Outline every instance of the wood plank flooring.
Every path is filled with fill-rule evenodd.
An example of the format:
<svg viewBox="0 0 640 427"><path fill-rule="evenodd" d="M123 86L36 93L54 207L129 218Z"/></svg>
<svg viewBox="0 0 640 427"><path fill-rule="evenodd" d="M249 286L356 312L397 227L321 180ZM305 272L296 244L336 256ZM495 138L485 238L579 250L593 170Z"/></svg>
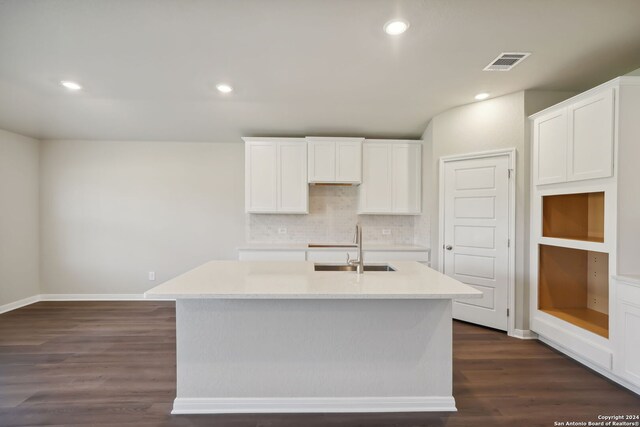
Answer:
<svg viewBox="0 0 640 427"><path fill-rule="evenodd" d="M514 339L495 331L459 322L454 323L454 391L459 413L359 414L307 414L170 416L170 411L175 392L175 311L173 302L136 301L132 302L42 302L0 315L0 426L252 426L256 427L375 426L553 426L555 421L596 421L599 414L640 414L640 397L618 386L539 342Z"/></svg>

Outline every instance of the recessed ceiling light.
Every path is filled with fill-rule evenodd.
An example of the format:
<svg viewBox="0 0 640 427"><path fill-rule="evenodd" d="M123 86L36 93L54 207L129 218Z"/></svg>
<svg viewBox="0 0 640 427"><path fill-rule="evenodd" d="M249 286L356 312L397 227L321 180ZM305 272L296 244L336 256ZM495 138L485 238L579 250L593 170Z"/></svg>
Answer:
<svg viewBox="0 0 640 427"><path fill-rule="evenodd" d="M73 91L81 90L82 88L83 87L79 84L75 82L71 81L61 81L60 84L66 88Z"/></svg>
<svg viewBox="0 0 640 427"><path fill-rule="evenodd" d="M409 22L402 20L391 20L384 25L384 30L387 34L392 35L398 35L404 33L409 27Z"/></svg>
<svg viewBox="0 0 640 427"><path fill-rule="evenodd" d="M480 93L475 96L476 101L477 100L482 100L486 99L490 96L489 93Z"/></svg>
<svg viewBox="0 0 640 427"><path fill-rule="evenodd" d="M233 87L228 84L222 83L216 85L217 90L222 93L229 93L233 91Z"/></svg>

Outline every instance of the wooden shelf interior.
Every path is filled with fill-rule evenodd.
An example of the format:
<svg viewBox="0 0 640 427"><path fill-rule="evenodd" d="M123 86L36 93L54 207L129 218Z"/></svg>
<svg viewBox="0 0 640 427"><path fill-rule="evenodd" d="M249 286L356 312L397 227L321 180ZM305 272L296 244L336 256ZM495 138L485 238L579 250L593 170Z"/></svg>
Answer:
<svg viewBox="0 0 640 427"><path fill-rule="evenodd" d="M608 254L606 253L545 245L539 245L539 276L538 299L539 309L563 320L602 336L608 339L608 311L609 301Z"/></svg>
<svg viewBox="0 0 640 427"><path fill-rule="evenodd" d="M597 242L604 242L604 192L596 192L592 193L584 193L557 195L543 196L543 236Z"/></svg>

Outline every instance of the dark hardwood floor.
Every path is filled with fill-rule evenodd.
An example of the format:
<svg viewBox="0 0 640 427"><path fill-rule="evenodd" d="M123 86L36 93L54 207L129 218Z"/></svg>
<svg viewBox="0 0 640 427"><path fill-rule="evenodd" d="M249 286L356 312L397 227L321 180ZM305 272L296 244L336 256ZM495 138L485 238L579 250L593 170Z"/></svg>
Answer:
<svg viewBox="0 0 640 427"><path fill-rule="evenodd" d="M509 338L505 334L459 322L454 323L454 393L459 411L455 413L255 415L170 416L175 390L175 310L172 302L141 301L137 302L42 302L0 315L0 426L68 425L129 426L342 426L553 426L555 421L597 421L597 415L640 414L640 397L620 387L540 343Z"/></svg>

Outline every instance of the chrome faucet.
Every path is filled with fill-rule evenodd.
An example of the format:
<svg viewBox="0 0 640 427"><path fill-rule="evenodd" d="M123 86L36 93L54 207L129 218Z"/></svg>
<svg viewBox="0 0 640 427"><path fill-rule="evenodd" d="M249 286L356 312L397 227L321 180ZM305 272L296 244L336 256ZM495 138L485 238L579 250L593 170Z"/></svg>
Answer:
<svg viewBox="0 0 640 427"><path fill-rule="evenodd" d="M358 258L351 261L349 254L347 252L347 265L353 265L357 266L356 269L357 274L362 274L364 270L363 254L362 249L362 229L360 224L356 224L356 228L354 242L357 246Z"/></svg>

